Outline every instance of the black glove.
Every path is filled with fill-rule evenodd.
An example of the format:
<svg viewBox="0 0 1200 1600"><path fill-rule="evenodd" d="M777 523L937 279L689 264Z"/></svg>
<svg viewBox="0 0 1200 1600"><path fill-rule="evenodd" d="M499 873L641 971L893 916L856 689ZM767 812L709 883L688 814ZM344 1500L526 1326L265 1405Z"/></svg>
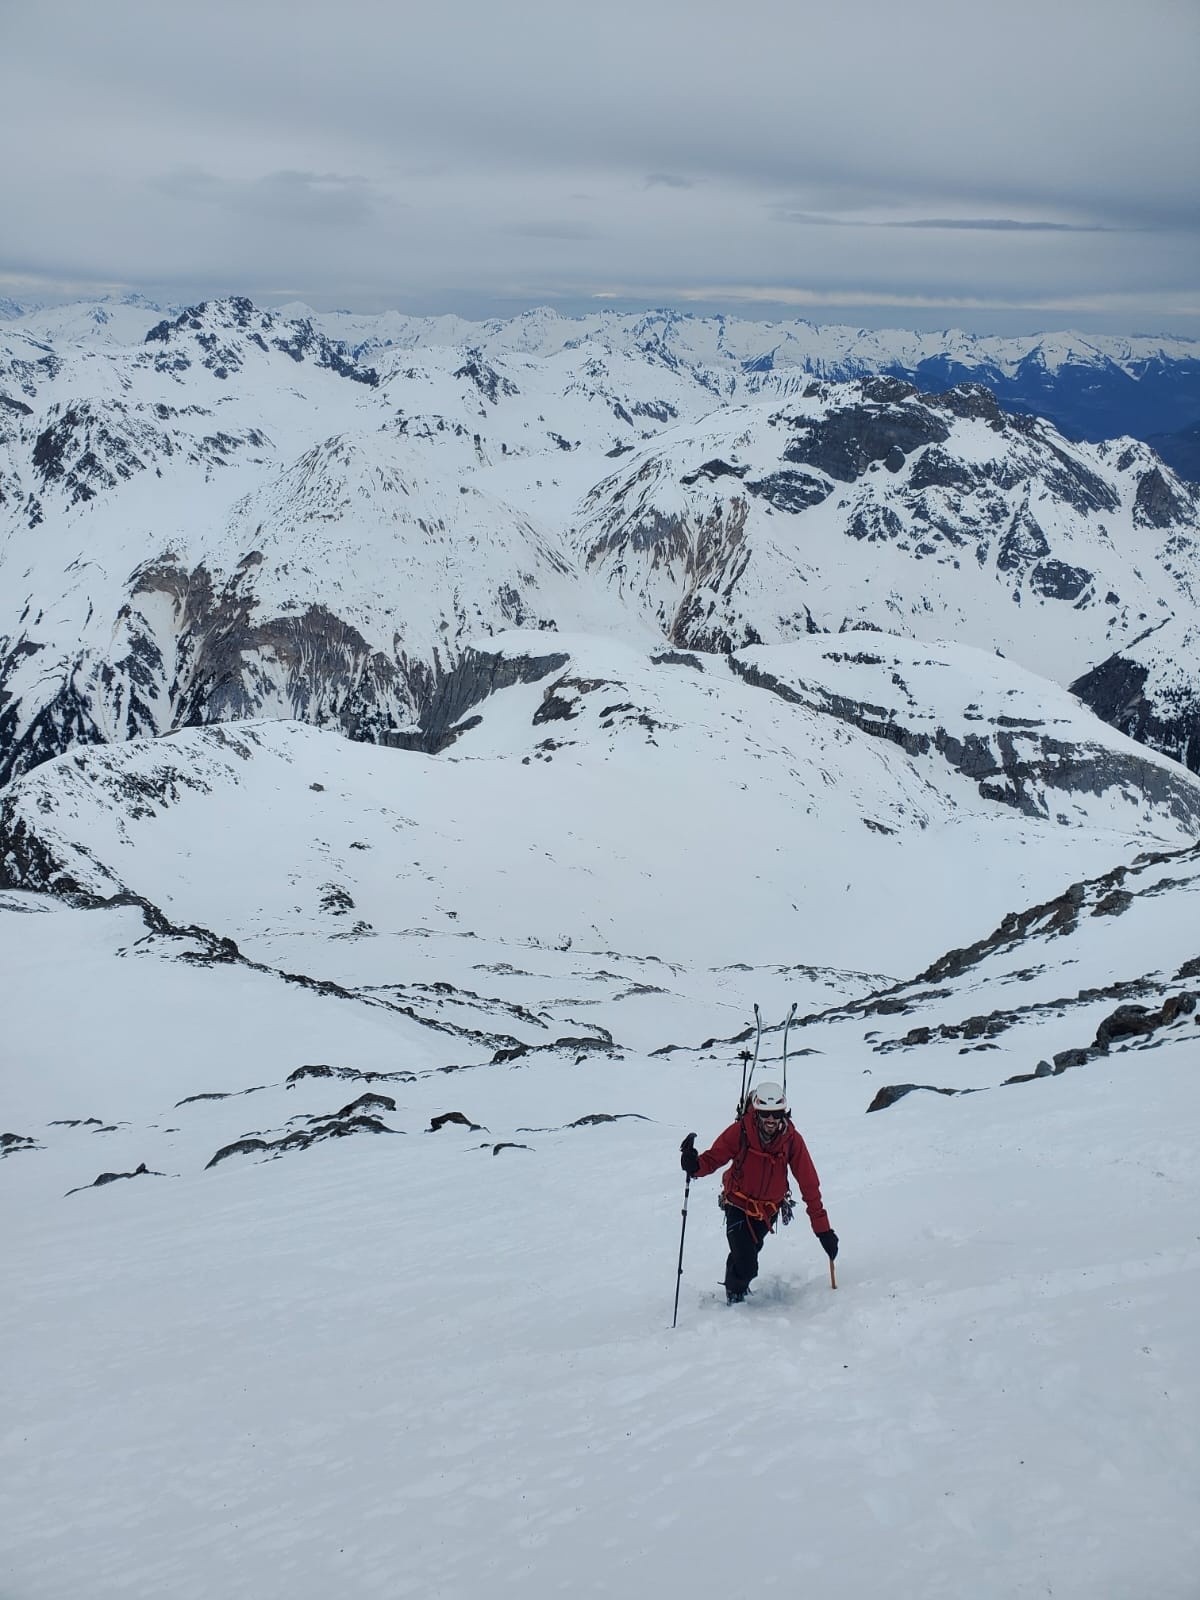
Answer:
<svg viewBox="0 0 1200 1600"><path fill-rule="evenodd" d="M817 1238L831 1260L835 1259L838 1253L839 1243L837 1233L830 1229L817 1234Z"/></svg>
<svg viewBox="0 0 1200 1600"><path fill-rule="evenodd" d="M690 1177L695 1177L699 1169L700 1161L699 1155L695 1148L695 1133L690 1133L680 1144L680 1164L683 1171Z"/></svg>

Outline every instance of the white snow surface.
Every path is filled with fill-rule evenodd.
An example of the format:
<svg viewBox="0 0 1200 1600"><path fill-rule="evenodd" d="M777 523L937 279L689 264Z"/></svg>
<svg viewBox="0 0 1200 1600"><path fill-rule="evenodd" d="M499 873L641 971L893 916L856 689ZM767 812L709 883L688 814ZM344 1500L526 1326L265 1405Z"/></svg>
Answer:
<svg viewBox="0 0 1200 1600"><path fill-rule="evenodd" d="M1200 1559L1200 1386L1194 1349L1200 1286L1200 779L1100 723L1059 684L1124 647L1160 706L1191 703L1199 589L1192 502L1142 445L1072 446L1038 423L1004 441L975 415L946 423L965 489L911 482L931 446L845 484L803 460L804 417L860 402L857 388L805 395L804 360L887 362L890 335L669 317L567 321L546 310L501 324L276 315L229 301L143 346L138 305L49 308L4 324L0 370L14 404L0 420L2 616L15 740L47 709L95 714L77 743L0 790L0 1193L5 1395L0 1434L1 1600L500 1600L558 1595L944 1600L1195 1600ZM751 1301L727 1308L715 1180L690 1185L681 1275L682 1135L710 1142L733 1115L760 1007L759 1075L785 1079L841 1241L836 1290L804 1216L769 1240ZM465 708L436 755L343 738L336 696L356 677L470 654L509 684ZM203 654L214 679L245 670L254 716L196 727L187 674ZM345 644L339 628L361 635L329 672L329 702L296 704L295 661ZM831 494L797 513L747 488L797 465ZM378 367L375 387L341 373L321 327ZM750 326L775 341L776 372L740 373ZM672 649L683 617L746 648ZM1155 351L1094 341L1097 359L1137 366ZM396 729L409 691L387 690L380 725ZM998 340L989 357L1004 371L1031 353ZM1054 339L1037 359L1077 359L1076 341Z"/></svg>
<svg viewBox="0 0 1200 1600"><path fill-rule="evenodd" d="M403 1017L238 971L179 964L163 948L140 951L134 911L78 911L10 893L0 916L4 967L16 980L5 1023L23 1129L43 1144L3 1162L8 1397L4 1430L4 1594L31 1600L76 1596L309 1597L655 1593L680 1585L700 1596L808 1591L866 1600L876 1596L1190 1597L1196 1568L1197 1406L1194 1325L1198 1283L1197 1038L1012 1088L952 1098L913 1094L885 1113L864 1117L875 1062L858 1026L792 1060L788 1084L842 1242L836 1293L804 1219L768 1241L756 1294L741 1309L722 1304L723 1243L712 1183L691 1186L678 1318L671 1328L683 1196L675 1145L691 1126L706 1143L729 1118L741 1070L731 1047L696 1057L550 1058L444 1074ZM279 1157L205 1164L226 1141L331 1111L366 1087L392 1096L388 1134L341 1139ZM304 1061L415 1074L398 1082L281 1081ZM523 954L541 994L584 999L589 973ZM440 971L484 988L488 980L442 940ZM141 1162L151 1173L66 1195L68 1189ZM428 1131L431 1118L454 1109L480 1125ZM1004 1048L987 1058L993 1085L1018 1059ZM98 1118L93 1126L50 1127L57 1116ZM658 1014L667 1030L684 1020L667 1002ZM740 1528L770 1530L750 1550ZM236 1095L175 1105L188 1094Z"/></svg>
<svg viewBox="0 0 1200 1600"><path fill-rule="evenodd" d="M933 751L911 753L757 686L719 660L653 662L633 645L533 632L486 644L502 654L559 644L570 659L547 679L498 691L439 756L364 746L292 721L217 727L67 753L16 782L7 797L84 889L145 897L88 909L21 890L0 890L0 969L5 975L1 1176L7 1396L0 1442L0 1592L14 1600L378 1597L813 1593L834 1596L1191 1600L1200 1554L1195 1314L1200 1283L1200 1180L1192 1134L1200 1107L1200 862L1195 830L1144 794L1073 792L1062 822L990 801ZM785 1078L841 1241L836 1290L804 1216L768 1240L754 1296L727 1308L715 1180L691 1185L682 1268L679 1139L694 1128L705 1146L733 1117L756 1003L765 1019L758 1075ZM960 647L863 636L754 648L736 657L812 700L857 674L862 697L913 684L941 729L1031 705L1072 750L1119 737L1003 660ZM1057 1073L1055 1056L1088 1046L1120 1001L1177 1002L1169 1021ZM928 1085L866 1116L883 1086ZM532 723L548 688L574 713ZM939 955L983 941L936 976ZM869 644L878 661L832 659Z"/></svg>

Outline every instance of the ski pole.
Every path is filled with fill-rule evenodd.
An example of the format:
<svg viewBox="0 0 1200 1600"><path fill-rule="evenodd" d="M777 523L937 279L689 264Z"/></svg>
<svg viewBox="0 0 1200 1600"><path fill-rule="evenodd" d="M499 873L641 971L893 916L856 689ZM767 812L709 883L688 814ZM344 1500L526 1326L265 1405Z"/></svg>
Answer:
<svg viewBox="0 0 1200 1600"><path fill-rule="evenodd" d="M830 1259L829 1264L831 1284L831 1290L836 1290L837 1286L834 1260Z"/></svg>
<svg viewBox="0 0 1200 1600"><path fill-rule="evenodd" d="M687 1216L688 1199L690 1190L691 1173L685 1177L685 1188L682 1212L681 1236L672 1326L673 1330L677 1324L678 1308L682 1274L682 1269Z"/></svg>

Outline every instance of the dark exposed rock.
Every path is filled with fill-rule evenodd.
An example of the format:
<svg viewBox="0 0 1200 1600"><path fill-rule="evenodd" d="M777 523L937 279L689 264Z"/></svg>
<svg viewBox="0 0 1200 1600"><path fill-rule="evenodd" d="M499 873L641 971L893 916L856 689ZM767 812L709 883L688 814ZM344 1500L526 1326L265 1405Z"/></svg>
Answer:
<svg viewBox="0 0 1200 1600"><path fill-rule="evenodd" d="M1052 1059L1055 1074L1077 1066L1084 1065L1093 1058L1093 1052L1087 1049L1074 1048L1055 1053Z"/></svg>
<svg viewBox="0 0 1200 1600"><path fill-rule="evenodd" d="M1002 1085L1007 1086L1027 1082L1054 1075L1055 1070L1051 1063L1041 1060L1033 1072L1014 1075L1004 1080Z"/></svg>
<svg viewBox="0 0 1200 1600"><path fill-rule="evenodd" d="M1188 993L1168 997L1157 1011L1140 1005L1124 1005L1119 1007L1101 1022L1096 1032L1093 1049L1104 1052L1115 1040L1151 1033L1164 1026L1168 1026L1183 1016L1190 1015L1196 1011L1197 994Z"/></svg>
<svg viewBox="0 0 1200 1600"><path fill-rule="evenodd" d="M333 1118L343 1118L357 1115L372 1111L396 1112L396 1100L388 1096L371 1093L365 1093L356 1100L347 1104L333 1114Z"/></svg>
<svg viewBox="0 0 1200 1600"><path fill-rule="evenodd" d="M1050 546L1044 531L1027 505L1015 514L1009 527L999 543L996 563L998 571L1011 572L1027 567L1050 556Z"/></svg>
<svg viewBox="0 0 1200 1600"><path fill-rule="evenodd" d="M592 1036L560 1036L548 1044L534 1047L539 1050L557 1051L564 1050L579 1054L611 1051L613 1047L612 1035L603 1029L599 1029L597 1034Z"/></svg>
<svg viewBox="0 0 1200 1600"><path fill-rule="evenodd" d="M527 1150L531 1148L528 1145L511 1141L502 1141L491 1146L493 1157L503 1150L512 1149Z"/></svg>
<svg viewBox="0 0 1200 1600"><path fill-rule="evenodd" d="M148 1169L143 1161L131 1172L118 1173L112 1172L106 1172L101 1174L89 1185L78 1186L66 1192L68 1196L75 1193L80 1192L87 1188L104 1186L110 1183L123 1179L127 1179L142 1175L159 1176L165 1176L165 1174Z"/></svg>
<svg viewBox="0 0 1200 1600"><path fill-rule="evenodd" d="M310 1127L303 1129L295 1129L278 1139L268 1141L254 1135L240 1139L218 1150L206 1165L207 1171L233 1155L267 1153L277 1156L308 1148L313 1144L327 1139L348 1137L359 1133L394 1134L398 1131L387 1126L374 1115L347 1115L340 1112L329 1118L309 1118Z"/></svg>
<svg viewBox="0 0 1200 1600"><path fill-rule="evenodd" d="M306 1078L334 1078L367 1082L386 1081L410 1083L415 1081L415 1073L403 1070L391 1072L364 1071L359 1069L343 1067L334 1067L324 1064L315 1064L301 1066L288 1075L284 1086L290 1088Z"/></svg>
<svg viewBox="0 0 1200 1600"><path fill-rule="evenodd" d="M698 656L687 652L677 651L665 651L651 656L651 660L654 664L677 665L683 665L688 666L699 672L704 672L704 664Z"/></svg>
<svg viewBox="0 0 1200 1600"><path fill-rule="evenodd" d="M1181 762L1192 772L1200 772L1200 685L1180 696L1173 705L1160 704L1144 693L1150 670L1139 661L1117 652L1069 685L1072 692L1105 722L1130 737ZM1148 635L1143 635L1132 644L1139 645Z"/></svg>
<svg viewBox="0 0 1200 1600"><path fill-rule="evenodd" d="M560 652L549 652L543 657L515 657L467 650L457 664L440 678L427 697L421 714L419 730L385 733L381 742L399 748L420 750L433 756L448 747L463 729L459 725L470 709L501 689L520 683L533 683L567 665L570 657Z"/></svg>
<svg viewBox="0 0 1200 1600"><path fill-rule="evenodd" d="M237 1154L253 1154L267 1150L270 1146L266 1140L259 1138L244 1138L233 1142L219 1149L206 1165L206 1170L215 1166L225 1159Z"/></svg>
<svg viewBox="0 0 1200 1600"><path fill-rule="evenodd" d="M777 510L787 513L797 513L823 502L832 493L832 484L808 473L784 469L760 479L744 482L747 492L765 501Z"/></svg>
<svg viewBox="0 0 1200 1600"><path fill-rule="evenodd" d="M950 1096L962 1092L955 1089L909 1083L909 1084L888 1086L880 1088L867 1108L868 1113L888 1108L909 1093L919 1090Z"/></svg>
<svg viewBox="0 0 1200 1600"><path fill-rule="evenodd" d="M992 388L981 382L965 381L950 389L929 395L929 403L959 418L985 421L996 431L1002 431L1008 421ZM923 383L917 386L924 389Z"/></svg>
<svg viewBox="0 0 1200 1600"><path fill-rule="evenodd" d="M348 379L374 388L380 383L376 369L361 367L349 357L345 345L316 331L309 319L286 320L271 312L260 310L246 297L236 296L219 301L203 302L154 325L145 336L145 343L178 347L181 342L193 341L202 353L200 363L222 381L244 366L248 344L265 353L272 348L298 362L308 361ZM166 352L156 363L159 370L172 370L173 366L189 364L185 356Z"/></svg>
<svg viewBox="0 0 1200 1600"><path fill-rule="evenodd" d="M913 387L885 379L863 384L864 399L877 403L854 405L828 412L823 419L795 418L789 422L794 434L783 452L783 459L795 465L810 466L841 482L855 482L874 462L883 462L895 453L903 457L926 445L945 442L951 429L930 405L919 403L898 404L914 395Z"/></svg>
<svg viewBox="0 0 1200 1600"><path fill-rule="evenodd" d="M1045 484L1056 497L1086 515L1102 512L1115 512L1121 507L1120 497L1105 480L1084 466L1082 462L1059 447L1049 435L1043 433L1041 444L1051 457L1051 464L1042 474Z"/></svg>
<svg viewBox="0 0 1200 1600"><path fill-rule="evenodd" d="M1134 504L1134 521L1137 526L1161 529L1168 528L1185 519L1189 508L1172 487L1160 469L1155 467L1143 475L1139 481Z"/></svg>
<svg viewBox="0 0 1200 1600"><path fill-rule="evenodd" d="M1086 988L1071 996L1061 996L1008 1010L997 1010L985 1015L971 1017L962 1022L925 1026L912 1029L903 1037L880 1042L873 1047L880 1054L922 1046L934 1040L942 1040L994 1038L1013 1026L1050 1016L1060 1017L1073 1008L1093 1005L1099 999L1123 999L1152 992L1151 980L1144 978L1115 982L1102 988ZM888 1006L885 1002L863 1002L859 1009L864 1016L887 1012ZM926 994L914 998L921 1000L929 998ZM912 1010L911 1005L904 1005L903 1010Z"/></svg>
<svg viewBox="0 0 1200 1600"><path fill-rule="evenodd" d="M619 1114L595 1113L585 1115L567 1125L571 1128L578 1128L588 1126L593 1126L627 1119L638 1120L651 1120L640 1113L623 1113Z"/></svg>
<svg viewBox="0 0 1200 1600"><path fill-rule="evenodd" d="M501 395L512 396L519 393L517 386L499 373L487 363L478 348L467 351L467 361L452 375L457 379L468 379L490 403L496 405Z"/></svg>
<svg viewBox="0 0 1200 1600"><path fill-rule="evenodd" d="M1122 1005L1109 1015L1098 1027L1094 1042L1096 1048L1105 1049L1113 1039L1151 1031L1147 1020L1150 1015L1149 1008L1141 1005Z"/></svg>
<svg viewBox="0 0 1200 1600"><path fill-rule="evenodd" d="M780 680L754 663L731 657L729 665L736 674L751 685L769 690L788 703L801 705L851 723L866 732L899 745L911 755L925 754L931 742L927 734L911 732L895 722L884 708L834 694L820 686L806 685L804 692Z"/></svg>
<svg viewBox="0 0 1200 1600"><path fill-rule="evenodd" d="M1093 580L1090 571L1056 560L1042 560L1030 572L1030 588L1047 598L1074 601L1089 587Z"/></svg>
<svg viewBox="0 0 1200 1600"><path fill-rule="evenodd" d="M1074 929L1084 898L1084 885L1077 883L1069 886L1062 895L1021 912L1009 913L992 934L970 946L948 952L917 977L916 982L935 982L960 975L994 949L1020 942L1035 928L1043 932L1064 933Z"/></svg>
<svg viewBox="0 0 1200 1600"><path fill-rule="evenodd" d="M730 476L741 480L747 469L734 466L720 459L714 459L704 463L694 472L683 476L680 481L686 486L694 486L702 477L708 481L716 481L719 477Z"/></svg>
<svg viewBox="0 0 1200 1600"><path fill-rule="evenodd" d="M41 1149L43 1147L30 1137L20 1135L10 1132L0 1133L0 1158L22 1151Z"/></svg>
<svg viewBox="0 0 1200 1600"><path fill-rule="evenodd" d="M578 699L560 695L556 691L561 686L561 682L546 689L541 703L534 713L532 720L534 725L541 725L553 720L571 720L578 716L580 707Z"/></svg>
<svg viewBox="0 0 1200 1600"><path fill-rule="evenodd" d="M892 542L897 540L904 534L905 526L898 513L889 506L873 502L856 508L846 527L847 535L857 540L875 543Z"/></svg>
<svg viewBox="0 0 1200 1600"><path fill-rule="evenodd" d="M529 1054L531 1048L527 1045L519 1043L510 1047L500 1049L493 1054L491 1064L502 1064L518 1059Z"/></svg>
<svg viewBox="0 0 1200 1600"><path fill-rule="evenodd" d="M679 414L677 409L672 403L664 401L640 401L632 405L631 410L634 416L650 419L663 423L677 419Z"/></svg>
<svg viewBox="0 0 1200 1600"><path fill-rule="evenodd" d="M970 493L977 485L980 477L971 465L934 444L923 451L914 463L908 479L908 487L914 493L931 487Z"/></svg>
<svg viewBox="0 0 1200 1600"><path fill-rule="evenodd" d="M1193 784L1159 764L1098 745L1082 746L1052 738L1037 723L1011 718L998 720L993 734L970 734L961 739L939 728L933 736L906 728L893 710L836 694L820 685L785 683L753 662L730 657L729 667L749 684L766 689L788 702L844 720L866 733L897 744L913 757L935 749L949 764L977 783L981 795L1039 819L1047 814L1045 790L1098 795L1113 787L1132 786L1166 807L1179 820L1191 825L1200 824L1200 799ZM1196 758L1200 762L1200 739L1195 740Z"/></svg>
<svg viewBox="0 0 1200 1600"><path fill-rule="evenodd" d="M1134 896L1126 890L1115 889L1096 903L1091 916L1121 915L1133 902Z"/></svg>
<svg viewBox="0 0 1200 1600"><path fill-rule="evenodd" d="M471 1131L480 1131L482 1126L473 1122L464 1114L460 1112L451 1112L432 1117L428 1131L437 1131L448 1124L462 1125Z"/></svg>

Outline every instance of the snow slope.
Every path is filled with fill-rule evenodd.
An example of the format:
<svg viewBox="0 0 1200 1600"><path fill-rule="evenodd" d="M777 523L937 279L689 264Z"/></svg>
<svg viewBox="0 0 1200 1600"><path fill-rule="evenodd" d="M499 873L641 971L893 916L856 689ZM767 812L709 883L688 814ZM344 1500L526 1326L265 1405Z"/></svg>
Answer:
<svg viewBox="0 0 1200 1600"><path fill-rule="evenodd" d="M439 935L639 954L671 963L717 965L733 943L741 960L898 972L1083 869L1097 871L1149 842L1181 846L1200 830L1200 784L1173 763L1111 733L1062 692L1054 702L1041 682L984 653L870 635L879 652L849 651L819 637L729 658L647 654L605 640L527 632L476 643L496 660L526 664L526 677L472 705L451 745L436 757L357 744L295 724L238 724L88 750L42 765L10 788L0 811L0 862L10 885L143 895L176 921L246 940L299 924L393 936L431 928ZM913 908L903 921L878 919L879 903Z"/></svg>
<svg viewBox="0 0 1200 1600"><path fill-rule="evenodd" d="M135 907L81 911L10 890L0 905L0 950L15 983L5 1026L25 1147L3 1159L13 1383L3 1436L5 1589L30 1600L89 1594L360 1596L652 1592L681 1583L704 1596L753 1592L812 1588L847 1596L1189 1596L1200 1549L1195 1528L1197 1382L1191 1340L1200 1256L1193 1224L1200 1192L1188 1131L1197 1113L1195 1012L1075 1069L998 1089L1041 1045L1008 1031L963 1061L989 1092L909 1095L881 1115L862 1115L884 1059L871 1049L880 1018L853 1012L793 1031L789 1084L842 1243L836 1292L803 1221L768 1242L757 1294L731 1311L717 1290L724 1250L711 1185L691 1187L677 1329L671 1329L682 1190L675 1145L691 1126L707 1141L730 1116L740 1074L735 1044L660 1053L563 1050L504 1060L367 1002L204 957L197 940L145 929ZM1012 960L1046 959L1090 982L1115 972L1111 957L1075 941L1124 921L1091 918ZM363 1091L384 1131L214 1157L248 1135L274 1140L339 1121ZM1191 852L1159 866L1194 903L1200 884ZM465 944L443 945L442 972L465 988ZM541 968L541 996L565 995L564 973ZM781 1071L776 1008L763 1070ZM72 1005L61 1004L63 957L70 961ZM739 1526L770 1530L749 1551Z"/></svg>
<svg viewBox="0 0 1200 1600"><path fill-rule="evenodd" d="M1164 742L1187 737L1195 575L1188 492L1131 444L1087 450L992 414L967 390L949 411L870 384L724 411L726 394L651 340L648 384L619 343L542 351L550 325L496 330L522 349L384 349L370 375L317 327L234 303L168 320L145 349L104 333L63 352L25 343L6 369L25 408L1 411L7 661L0 730L15 778L0 791L0 1189L6 1400L0 1436L0 1592L6 1600L594 1596L816 1594L847 1600L1193 1600L1199 1566L1200 1392L1193 1347L1200 1276L1200 1183L1192 1135L1200 1108L1200 778L1109 722ZM804 1217L768 1241L755 1295L726 1308L716 1184L682 1185L679 1139L712 1140L731 1118L751 1050L760 1075L784 1079L842 1242L835 1289ZM919 517L972 501L972 547L913 556ZM829 491L798 513L751 489L788 471ZM888 632L862 628L867 578L902 595ZM1065 685L1087 640L1104 723ZM804 529L820 526L825 556L797 587ZM728 649L683 648L708 626Z"/></svg>

